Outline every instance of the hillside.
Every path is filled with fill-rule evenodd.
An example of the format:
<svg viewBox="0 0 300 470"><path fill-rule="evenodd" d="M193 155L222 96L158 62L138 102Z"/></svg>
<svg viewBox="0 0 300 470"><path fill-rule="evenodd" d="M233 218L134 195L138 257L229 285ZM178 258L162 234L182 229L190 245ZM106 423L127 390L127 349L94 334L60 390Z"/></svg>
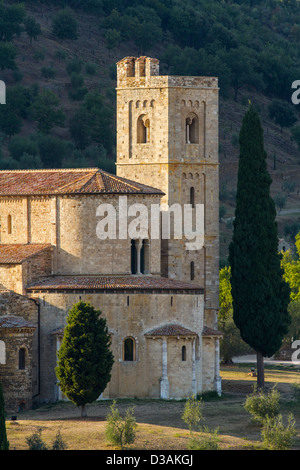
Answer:
<svg viewBox="0 0 300 470"><path fill-rule="evenodd" d="M198 74L199 53L205 58L219 57L210 70L209 64L199 69L199 74L211 70L218 76L218 64L223 64L215 48L233 50L240 46L235 43L240 37L247 44L247 33L240 33L243 20L231 19L225 31L219 34L218 43L213 43L210 34L215 25L208 25L206 37L196 38L190 35L183 43L176 37L174 20L166 6L168 2L141 2L147 9L151 4L159 21L151 17L149 21L154 30L148 39L144 28L140 39L124 32L124 23L132 14L125 1L100 2L94 1L92 5L101 4L100 12L88 14L86 9L73 9L78 26L78 40L61 40L52 33L52 20L63 7L59 2L43 3L33 1L25 3L26 15L34 18L41 26L41 34L31 43L25 31L12 39L17 49L16 63L17 70L3 69L0 78L6 82L8 90L17 87L30 90L32 100L44 89L52 90L59 98L59 106L66 116L64 126L55 125L47 135L59 139L54 145L44 141L63 156L57 165L68 166L101 166L109 171L114 171L115 149L115 63L126 56L145 54L158 58L161 63L161 74L179 74L186 75L194 71ZM285 205L278 218L280 236L289 235L286 227L296 223L300 227L299 200L300 178L300 152L288 126L282 128L269 118L268 107L275 97L288 103L297 120L293 126L299 125L299 109L288 101L292 81L300 78L296 75L298 68L290 65L290 75L284 77L285 89L279 87L270 90L275 74L262 88L258 77L264 73L260 62L263 48L253 36L247 52L258 60L254 68L261 66L260 74L252 79L246 78L235 90L232 65L231 75L220 65L220 118L219 122L220 158L220 205L224 206L224 216L220 224L221 238L221 258L225 259L231 235L230 219L234 213L234 200L238 159L238 134L249 99L258 109L264 130L265 146L268 156L268 167L273 180L272 195L283 194L285 198ZM249 2L248 10L238 2L206 2L209 20L214 17L216 26L223 19L219 16L228 8L234 8L241 18L251 12L249 24L253 28L264 10L269 23L263 25L267 39L273 38L275 46L281 47L278 57L287 49L287 66L295 59L286 47L288 43L300 45L290 36L300 15L300 8L296 7L286 13L276 0L269 0L263 7L259 1ZM47 167L40 141L37 137L37 121L32 116L30 102L21 116L22 126L14 135L3 134L1 168L21 167L11 150L12 141L20 137L31 138L37 145L38 150L33 150L37 159L29 159L30 165ZM77 89L86 89L85 93L97 91L100 96L101 116L97 116L94 135L84 135L86 112L93 113L92 104L85 105L84 96L70 99L71 81L76 79L80 81ZM73 76L67 70L67 66L74 58L81 63L81 70ZM76 128L71 134L70 123L76 114ZM120 10L119 18L115 18L112 12L115 4ZM187 12L198 2L189 0ZM171 4L179 11L180 2L173 0ZM157 40L150 39L157 26ZM83 2L68 2L72 7ZM104 127L103 136L95 134ZM15 5L15 2L4 2L5 5ZM144 22L140 21L135 27L142 25L145 29ZM117 41L111 31L117 31ZM197 41L204 41L201 49ZM237 75L242 78L242 67ZM228 47L229 33L232 44ZM151 48L144 45L147 40ZM213 4L217 9L211 12ZM82 141L75 140L82 135ZM133 6L139 2L131 2ZM23 153L31 153L25 149Z"/></svg>

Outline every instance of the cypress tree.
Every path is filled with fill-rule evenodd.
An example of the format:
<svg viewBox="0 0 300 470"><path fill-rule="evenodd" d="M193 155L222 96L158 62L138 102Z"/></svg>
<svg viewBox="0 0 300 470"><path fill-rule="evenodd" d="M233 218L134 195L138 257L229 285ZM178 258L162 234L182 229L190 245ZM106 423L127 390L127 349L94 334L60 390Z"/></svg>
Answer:
<svg viewBox="0 0 300 470"><path fill-rule="evenodd" d="M86 416L85 405L96 400L106 387L111 377L111 369L114 361L112 352L110 350L110 338L105 319L100 317L101 312L96 310L89 304L81 301L73 305L72 309L68 312L67 322L62 343L58 353L58 364L56 368L56 373L62 392L77 406L81 406L81 415Z"/></svg>
<svg viewBox="0 0 300 470"><path fill-rule="evenodd" d="M5 420L4 399L3 395L2 386L0 382L0 450L9 450L9 443L7 439L6 429Z"/></svg>
<svg viewBox="0 0 300 470"><path fill-rule="evenodd" d="M239 137L240 148L234 229L232 241L229 248L229 260L231 267L231 281L233 304L233 316L235 324L239 328L242 339L256 351L257 357L258 387L264 387L264 362L263 358L272 356L281 346L283 337L287 331L290 319L287 309L289 302L290 289L283 279L278 250L278 236L275 204L270 195L271 178L267 170L266 153L264 149L263 132L258 114L250 103L248 110L243 119Z"/></svg>

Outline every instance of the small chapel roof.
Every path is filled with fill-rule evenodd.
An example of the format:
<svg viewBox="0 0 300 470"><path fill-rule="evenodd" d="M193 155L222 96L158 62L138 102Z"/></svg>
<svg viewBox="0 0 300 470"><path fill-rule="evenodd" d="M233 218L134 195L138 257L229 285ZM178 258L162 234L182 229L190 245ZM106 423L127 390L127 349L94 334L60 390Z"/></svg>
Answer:
<svg viewBox="0 0 300 470"><path fill-rule="evenodd" d="M156 328L146 333L145 336L157 337L162 336L173 336L178 337L198 336L196 333L180 325L176 324L166 324ZM224 334L217 330L204 326L202 332L202 336L223 336Z"/></svg>
<svg viewBox="0 0 300 470"><path fill-rule="evenodd" d="M21 329L19 328L26 329L35 329L36 327L35 325L27 321L22 317L16 315L8 314L6 315L0 316L0 328Z"/></svg>
<svg viewBox="0 0 300 470"><path fill-rule="evenodd" d="M0 244L0 264L20 264L29 258L38 254L45 250L50 248L52 244Z"/></svg>
<svg viewBox="0 0 300 470"><path fill-rule="evenodd" d="M222 332L206 326L204 326L202 334L202 336L208 336L206 337L217 336L224 336L224 333Z"/></svg>
<svg viewBox="0 0 300 470"><path fill-rule="evenodd" d="M180 291L181 292L203 294L204 290L203 287L187 282L167 278L143 275L139 276L94 276L74 275L66 276L53 276L45 278L30 284L26 287L27 291L57 291L68 290L111 291L125 291L134 292L151 291L155 292L159 291L168 292Z"/></svg>
<svg viewBox="0 0 300 470"><path fill-rule="evenodd" d="M145 336L181 336L187 337L188 336L198 336L197 333L190 330L180 325L176 324L166 324L164 325L156 328L146 333L145 332Z"/></svg>
<svg viewBox="0 0 300 470"><path fill-rule="evenodd" d="M97 168L87 168L83 169L59 169L37 170L4 170L0 171L0 196L40 195L87 194L155 194L162 195L164 194L161 190L117 176Z"/></svg>

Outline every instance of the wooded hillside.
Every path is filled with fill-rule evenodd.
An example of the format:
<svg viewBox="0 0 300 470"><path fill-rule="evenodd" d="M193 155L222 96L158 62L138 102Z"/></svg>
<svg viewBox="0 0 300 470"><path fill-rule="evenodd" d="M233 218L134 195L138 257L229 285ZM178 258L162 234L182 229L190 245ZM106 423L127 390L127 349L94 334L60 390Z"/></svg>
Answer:
<svg viewBox="0 0 300 470"><path fill-rule="evenodd" d="M115 149L115 110L116 62L127 55L148 55L160 59L160 74L218 76L220 87L220 199L221 211L227 222L221 222L221 243L226 251L235 201L236 174L238 155L238 136L243 116L250 100L258 110L264 130L265 146L268 156L268 168L273 179L272 195L277 198L278 209L299 209L300 167L300 107L291 103L292 83L300 78L300 3L296 0L238 0L234 1L202 0L118 0L26 1L21 5L12 1L0 2L0 77L7 84L7 105L0 107L1 157L0 168L30 168L98 166L114 173ZM280 224L281 236L295 223L300 223L295 214Z"/></svg>

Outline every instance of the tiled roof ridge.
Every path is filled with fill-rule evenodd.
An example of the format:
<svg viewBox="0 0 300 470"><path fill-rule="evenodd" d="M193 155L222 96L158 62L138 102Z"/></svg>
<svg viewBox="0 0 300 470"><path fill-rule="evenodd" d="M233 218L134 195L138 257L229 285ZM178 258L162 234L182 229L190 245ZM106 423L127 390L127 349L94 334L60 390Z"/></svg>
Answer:
<svg viewBox="0 0 300 470"><path fill-rule="evenodd" d="M88 172L88 174L86 174L75 180L71 182L69 182L64 185L60 186L58 190L56 191L60 191L67 188L67 187L72 186L77 183L83 180L87 179L88 180L84 183L83 187L89 183L91 178L95 176L95 173L96 175L98 171L94 171L92 172Z"/></svg>
<svg viewBox="0 0 300 470"><path fill-rule="evenodd" d="M98 180L100 176L102 180L103 183L103 179L101 173L102 172L99 168L97 171L98 172L93 173L87 180L80 189L80 192L84 192L85 187L86 187L90 184L93 179L95 179L98 190L101 191L101 186ZM85 178L80 178L83 179Z"/></svg>
<svg viewBox="0 0 300 470"><path fill-rule="evenodd" d="M72 290L76 289L93 290L97 289L104 290L128 290L135 291L148 290L153 291L157 290L172 291L176 290L187 291L202 291L203 287L187 282L168 278L145 275L140 276L128 275L57 275L45 277L26 286L26 290Z"/></svg>
<svg viewBox="0 0 300 470"><path fill-rule="evenodd" d="M0 196L35 195L40 195L44 196L48 195L71 194L97 194L101 193L124 194L156 194L160 195L164 194L160 189L135 181L112 174L104 170L97 168L81 168L77 169L56 169L36 170L32 169L28 170L0 170Z"/></svg>
<svg viewBox="0 0 300 470"><path fill-rule="evenodd" d="M198 336L197 333L187 328L180 324L174 323L168 323L153 328L144 335L147 336Z"/></svg>
<svg viewBox="0 0 300 470"><path fill-rule="evenodd" d="M214 329L206 326L204 326L203 329L202 335L205 336L224 336L224 333L220 331Z"/></svg>
<svg viewBox="0 0 300 470"><path fill-rule="evenodd" d="M94 167L96 168L90 167L92 168L68 168L40 169L18 169L4 170L0 170L0 174L3 173L23 173L21 172L28 173L34 173L39 172L43 173L48 172L89 172L95 172L99 171L99 168Z"/></svg>
<svg viewBox="0 0 300 470"><path fill-rule="evenodd" d="M139 186L145 187L147 185L144 185L141 183L136 182L137 185L133 184L136 183L132 181L127 179L127 178L120 177L116 175L113 175L109 173L104 170L98 170L102 173L105 173L109 177L117 181L122 181L129 186L136 190L141 188Z"/></svg>
<svg viewBox="0 0 300 470"><path fill-rule="evenodd" d="M51 243L29 243L25 244L17 243L12 244L0 244L0 264L21 264L28 259L37 255L47 249L52 247Z"/></svg>
<svg viewBox="0 0 300 470"><path fill-rule="evenodd" d="M5 315L0 315L0 330L1 328L16 329L36 329L36 325L26 320L22 317L17 315L18 314L3 314Z"/></svg>
<svg viewBox="0 0 300 470"><path fill-rule="evenodd" d="M113 179L118 182L122 181L125 184L129 186L135 190L140 190L144 188L149 188L153 190L163 194L163 192L159 189L136 181L136 182L120 176L114 175L104 170L100 169L97 173L106 174L109 178Z"/></svg>

